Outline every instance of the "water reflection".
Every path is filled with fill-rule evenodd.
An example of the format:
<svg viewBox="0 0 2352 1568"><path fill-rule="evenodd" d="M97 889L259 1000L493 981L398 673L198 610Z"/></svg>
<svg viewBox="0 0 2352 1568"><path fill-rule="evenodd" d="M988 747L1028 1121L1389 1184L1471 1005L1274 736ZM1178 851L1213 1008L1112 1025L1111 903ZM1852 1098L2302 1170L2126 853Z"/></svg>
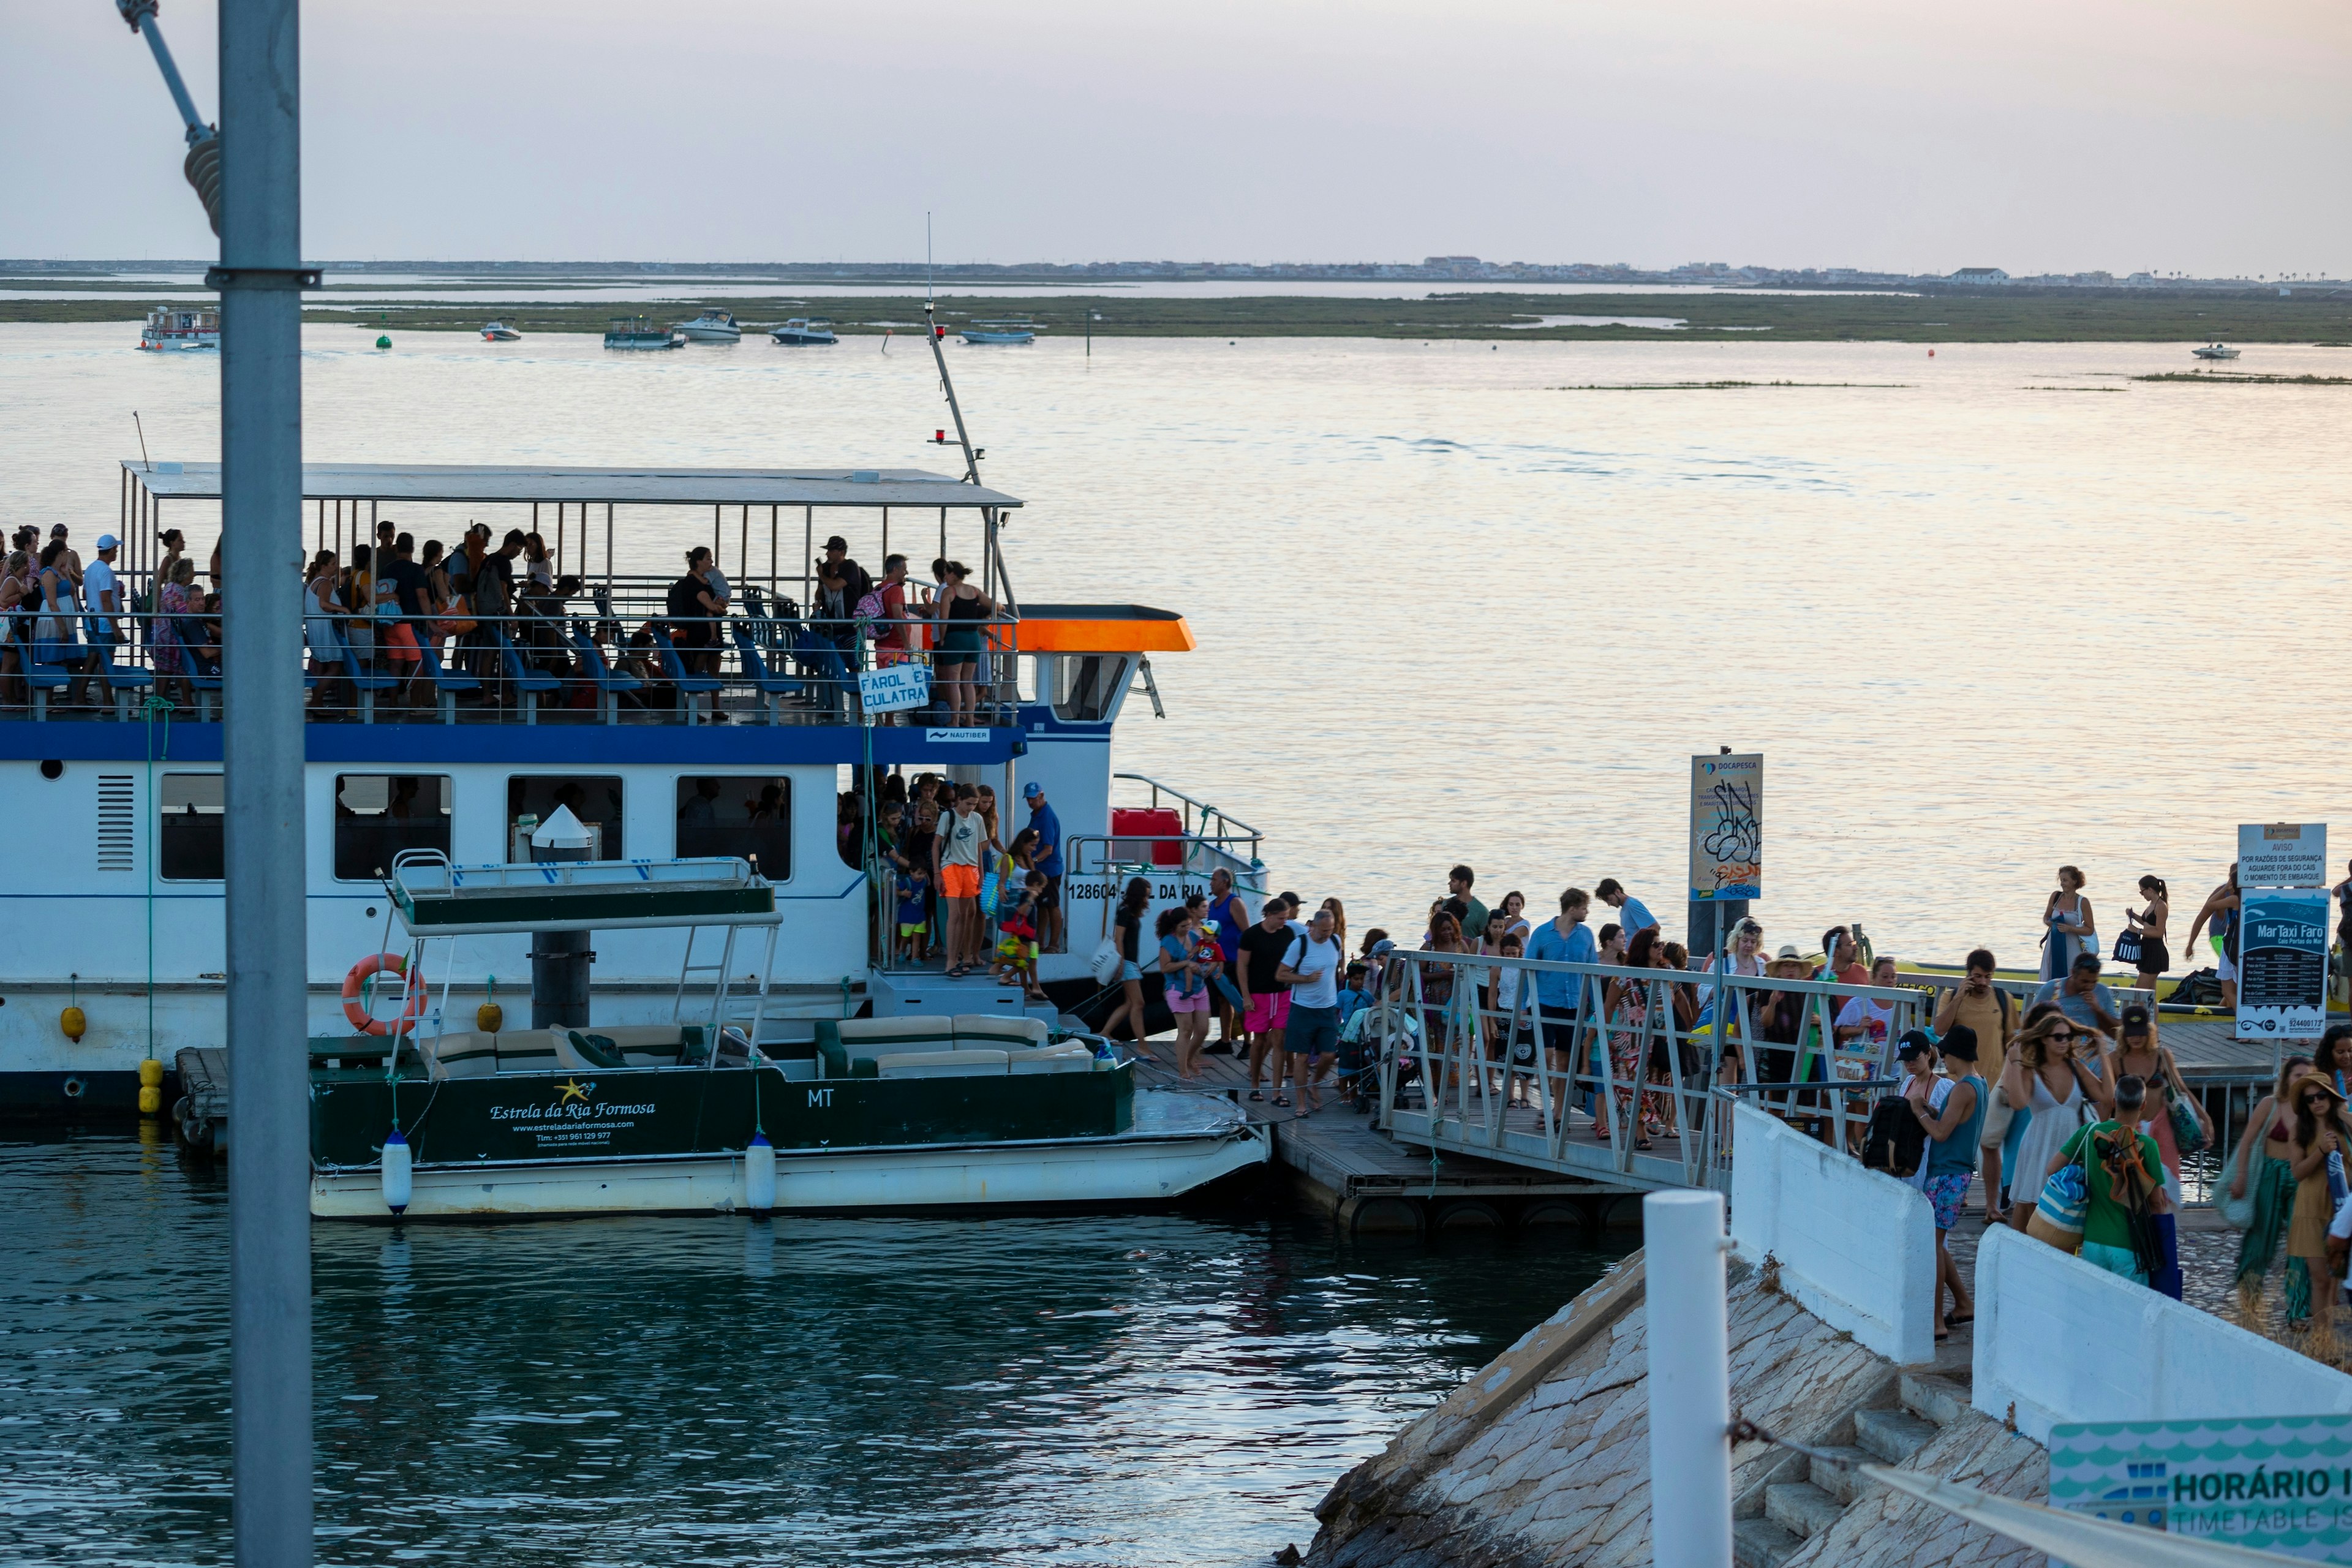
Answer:
<svg viewBox="0 0 2352 1568"><path fill-rule="evenodd" d="M1311 1534L1309 1506L1337 1475L1604 1268L1605 1257L1547 1237L1351 1247L1318 1226L1248 1210L1208 1215L982 1220L601 1221L459 1227L320 1227L314 1233L320 1560L361 1563L447 1556L479 1564L546 1561L1234 1563ZM0 1510L11 1517L17 1562L215 1563L226 1559L226 1202L214 1174L186 1172L125 1136L0 1144L0 1203L13 1217L0 1297Z"/></svg>

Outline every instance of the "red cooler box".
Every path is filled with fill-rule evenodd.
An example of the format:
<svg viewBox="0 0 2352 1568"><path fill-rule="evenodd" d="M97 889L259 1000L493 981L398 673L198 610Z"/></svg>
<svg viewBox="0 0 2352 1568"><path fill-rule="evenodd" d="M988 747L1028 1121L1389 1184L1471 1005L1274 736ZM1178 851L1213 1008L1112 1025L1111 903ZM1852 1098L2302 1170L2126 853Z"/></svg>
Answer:
<svg viewBox="0 0 2352 1568"><path fill-rule="evenodd" d="M1161 867L1181 867L1184 861L1183 826L1179 812L1175 808L1159 807L1151 808L1114 808L1111 813L1112 858L1124 863L1141 862Z"/></svg>

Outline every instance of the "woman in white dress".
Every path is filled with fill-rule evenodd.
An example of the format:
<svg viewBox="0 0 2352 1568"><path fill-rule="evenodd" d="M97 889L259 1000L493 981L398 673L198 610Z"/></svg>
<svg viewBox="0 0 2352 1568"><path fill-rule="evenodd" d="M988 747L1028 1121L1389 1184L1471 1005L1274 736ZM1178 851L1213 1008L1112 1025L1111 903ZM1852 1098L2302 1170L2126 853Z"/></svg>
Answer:
<svg viewBox="0 0 2352 1568"><path fill-rule="evenodd" d="M2031 1107L2032 1120L2021 1141L2011 1180L2010 1224L2021 1231L2038 1202L2051 1163L2075 1131L2111 1100L2112 1090L2096 1032L2081 1029L2063 1014L2053 1010L2029 1023L2018 1035L2003 1074L2003 1086L2013 1107Z"/></svg>

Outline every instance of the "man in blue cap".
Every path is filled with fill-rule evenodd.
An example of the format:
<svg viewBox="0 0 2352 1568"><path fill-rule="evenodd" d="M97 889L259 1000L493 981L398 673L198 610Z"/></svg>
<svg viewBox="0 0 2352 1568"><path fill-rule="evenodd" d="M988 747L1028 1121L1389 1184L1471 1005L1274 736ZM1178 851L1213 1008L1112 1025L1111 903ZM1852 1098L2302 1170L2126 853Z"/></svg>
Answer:
<svg viewBox="0 0 2352 1568"><path fill-rule="evenodd" d="M1047 880L1035 906L1040 951L1058 951L1061 945L1062 923L1059 897L1064 869L1061 853L1063 829L1040 784L1033 780L1024 786L1023 795L1031 812L1028 826L1039 837L1033 865Z"/></svg>

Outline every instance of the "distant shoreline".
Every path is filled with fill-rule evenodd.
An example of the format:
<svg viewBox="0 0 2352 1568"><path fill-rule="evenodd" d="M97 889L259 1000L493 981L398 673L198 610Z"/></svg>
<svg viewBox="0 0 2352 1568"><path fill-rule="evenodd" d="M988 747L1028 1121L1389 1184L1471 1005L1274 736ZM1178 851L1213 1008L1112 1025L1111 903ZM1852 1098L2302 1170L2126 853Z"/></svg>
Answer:
<svg viewBox="0 0 2352 1568"><path fill-rule="evenodd" d="M1466 292L1420 299L1263 296L1169 298L1121 295L942 298L938 319L952 331L971 318L1033 317L1046 337L1081 337L1091 310L1095 337L1289 337L1493 341L1980 342L2047 342L2297 343L2352 347L2352 298L2230 294L2089 292L1957 295L1697 293L1664 298L1658 295ZM781 295L769 287L713 289L667 302L516 303L457 298L386 306L332 303L331 294L312 296L304 321L410 331L476 331L491 318L531 332L601 332L615 316L641 313L658 322L687 319L707 304L731 310L747 327L801 316L827 318L843 336L919 331L923 296ZM0 300L0 322L139 322L149 307L140 300ZM1680 327L1536 322L1554 317L1673 319Z"/></svg>

